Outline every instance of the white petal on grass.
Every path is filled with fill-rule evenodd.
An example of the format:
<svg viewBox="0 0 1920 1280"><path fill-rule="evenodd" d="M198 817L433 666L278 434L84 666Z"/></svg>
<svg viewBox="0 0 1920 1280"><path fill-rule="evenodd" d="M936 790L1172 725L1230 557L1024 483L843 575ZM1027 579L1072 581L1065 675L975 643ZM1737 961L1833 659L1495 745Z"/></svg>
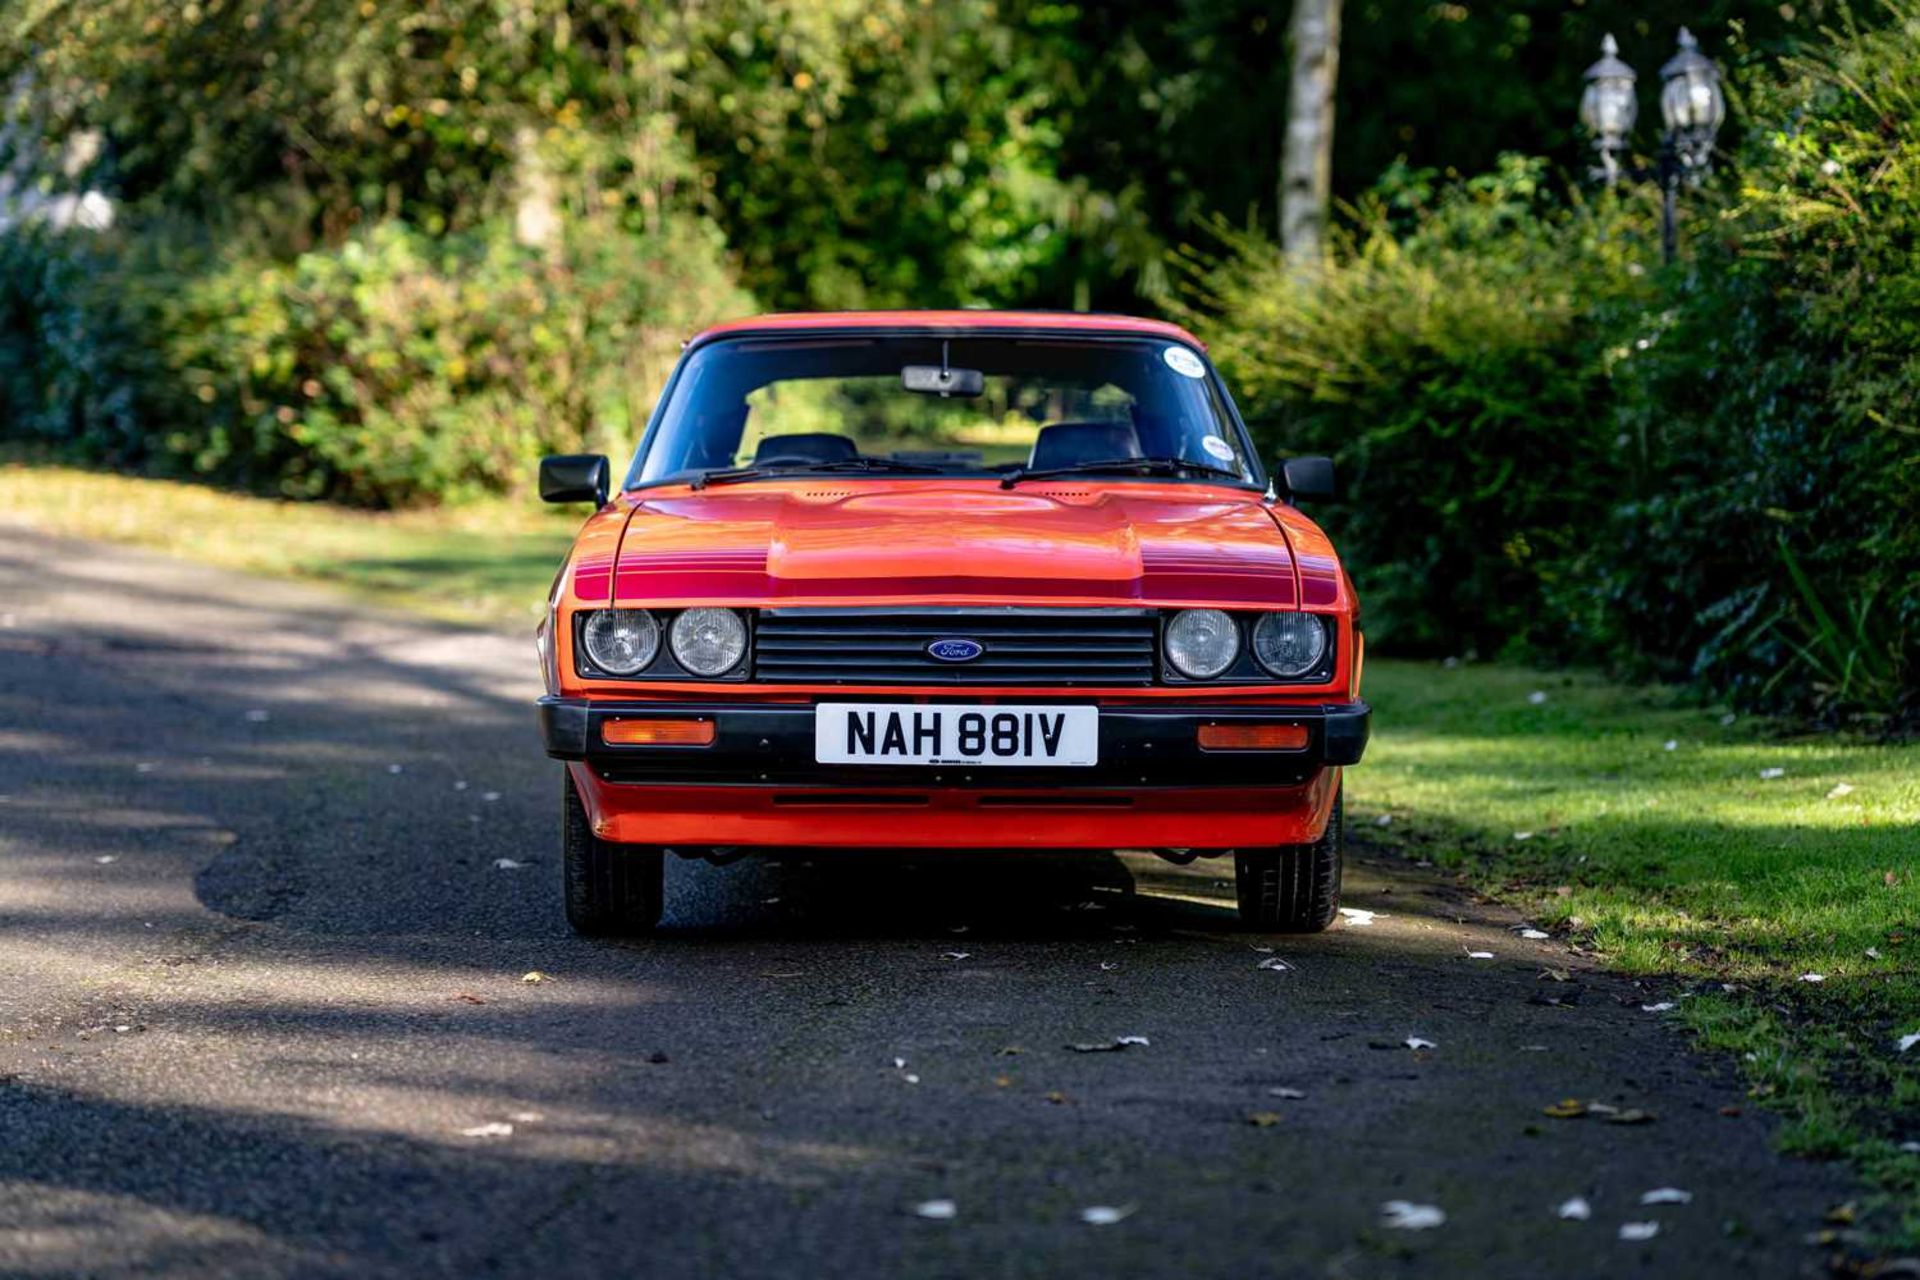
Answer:
<svg viewBox="0 0 1920 1280"><path fill-rule="evenodd" d="M1268 970L1285 972L1292 970L1294 966L1277 956L1269 956L1259 961L1256 968L1262 970Z"/></svg>
<svg viewBox="0 0 1920 1280"><path fill-rule="evenodd" d="M1905 1153L1914 1154L1920 1154L1920 1141L1906 1141L1899 1144L1899 1150Z"/></svg>
<svg viewBox="0 0 1920 1280"><path fill-rule="evenodd" d="M892 1059L892 1066L897 1070L904 1070L907 1064L906 1058L897 1056Z"/></svg>
<svg viewBox="0 0 1920 1280"><path fill-rule="evenodd" d="M482 793L481 799L485 802L497 802L501 797L501 793L497 791L487 791Z"/></svg>
<svg viewBox="0 0 1920 1280"><path fill-rule="evenodd" d="M1667 740L1663 745L1663 749L1668 752L1672 752L1677 750L1679 744L1677 740Z"/></svg>
<svg viewBox="0 0 1920 1280"><path fill-rule="evenodd" d="M492 865L497 870L514 870L523 869L529 865L525 862L503 857L495 860Z"/></svg>
<svg viewBox="0 0 1920 1280"><path fill-rule="evenodd" d="M948 1199L935 1199L920 1202L913 1207L913 1213L917 1216L925 1219L945 1221L954 1219L958 1213L955 1201Z"/></svg>
<svg viewBox="0 0 1920 1280"><path fill-rule="evenodd" d="M1425 1230L1439 1227L1446 1222L1446 1213L1436 1205L1420 1204L1403 1200L1392 1200L1381 1205L1382 1225L1388 1228L1408 1230Z"/></svg>
<svg viewBox="0 0 1920 1280"><path fill-rule="evenodd" d="M1338 912L1345 920L1348 925L1354 927L1364 927L1373 925L1378 913L1370 910L1346 907L1340 907Z"/></svg>
<svg viewBox="0 0 1920 1280"><path fill-rule="evenodd" d="M1427 1049L1437 1049L1437 1043L1417 1036L1408 1036L1404 1042L1408 1049L1416 1051Z"/></svg>
<svg viewBox="0 0 1920 1280"><path fill-rule="evenodd" d="M1654 1003L1641 1005L1641 1011L1651 1013L1660 1013L1668 1011L1676 1007L1676 1003L1672 1001L1662 1001Z"/></svg>
<svg viewBox="0 0 1920 1280"><path fill-rule="evenodd" d="M1825 796L1829 800L1842 798L1853 793L1855 789L1852 785L1845 782L1839 782Z"/></svg>
<svg viewBox="0 0 1920 1280"><path fill-rule="evenodd" d="M1659 1234L1660 1224L1656 1221L1622 1222L1618 1234L1621 1241L1636 1242L1651 1240Z"/></svg>
<svg viewBox="0 0 1920 1280"><path fill-rule="evenodd" d="M1673 1187L1661 1187L1643 1193L1639 1199L1639 1203L1644 1206L1667 1204L1690 1204L1694 1195L1689 1191Z"/></svg>
<svg viewBox="0 0 1920 1280"><path fill-rule="evenodd" d="M1080 1220L1088 1225L1103 1226L1116 1224L1131 1216L1137 1209L1137 1205L1127 1204L1118 1206L1095 1205L1082 1209L1080 1213Z"/></svg>
<svg viewBox="0 0 1920 1280"><path fill-rule="evenodd" d="M391 775L396 775L401 774L404 770L403 764L395 763L390 763L387 767L387 772Z"/></svg>
<svg viewBox="0 0 1920 1280"><path fill-rule="evenodd" d="M1786 776L1786 770L1782 767L1768 767L1758 771L1758 777L1762 780L1775 780Z"/></svg>
<svg viewBox="0 0 1920 1280"><path fill-rule="evenodd" d="M1393 818L1391 814L1381 814L1375 820L1375 825L1379 827L1387 827L1392 824Z"/></svg>
<svg viewBox="0 0 1920 1280"><path fill-rule="evenodd" d="M1516 841L1524 841L1532 839L1536 833L1530 830L1514 832L1512 838Z"/></svg>
<svg viewBox="0 0 1920 1280"><path fill-rule="evenodd" d="M473 1138L490 1138L511 1136L514 1131L514 1125L503 1122L491 1122L460 1130L462 1136Z"/></svg>
<svg viewBox="0 0 1920 1280"><path fill-rule="evenodd" d="M1587 1200L1577 1196L1568 1199L1560 1204L1556 1210L1557 1216L1564 1220L1586 1221L1591 1217L1591 1208Z"/></svg>
<svg viewBox="0 0 1920 1280"><path fill-rule="evenodd" d="M1520 930L1518 936L1527 940L1546 940L1550 938L1550 934L1536 928L1528 927Z"/></svg>
<svg viewBox="0 0 1920 1280"><path fill-rule="evenodd" d="M1723 726L1730 726L1734 724L1738 718L1737 714L1729 712L1723 715L1720 719L1719 723Z"/></svg>
<svg viewBox="0 0 1920 1280"><path fill-rule="evenodd" d="M1489 951L1466 951L1467 958L1475 960L1491 960L1495 958L1494 953Z"/></svg>
<svg viewBox="0 0 1920 1280"><path fill-rule="evenodd" d="M1904 1053L1913 1048L1916 1044L1920 1044L1920 1032L1915 1032L1900 1035L1897 1042L1899 1052Z"/></svg>
<svg viewBox="0 0 1920 1280"><path fill-rule="evenodd" d="M1825 975L1814 972L1810 972L1801 974L1798 980L1802 982L1811 983L1820 983L1825 981Z"/></svg>
<svg viewBox="0 0 1920 1280"><path fill-rule="evenodd" d="M916 1085L921 1082L921 1078L918 1074L912 1073L905 1073L902 1077L905 1083L912 1085Z"/></svg>
<svg viewBox="0 0 1920 1280"><path fill-rule="evenodd" d="M1527 700L1530 705L1538 706L1543 705L1549 700L1549 696L1545 691L1537 690L1530 693Z"/></svg>

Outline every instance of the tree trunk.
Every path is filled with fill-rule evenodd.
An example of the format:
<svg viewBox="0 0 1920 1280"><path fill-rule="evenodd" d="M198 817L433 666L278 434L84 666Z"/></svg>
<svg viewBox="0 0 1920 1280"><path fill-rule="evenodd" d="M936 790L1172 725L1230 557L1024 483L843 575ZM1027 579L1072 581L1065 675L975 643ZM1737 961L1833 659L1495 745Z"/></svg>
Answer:
<svg viewBox="0 0 1920 1280"><path fill-rule="evenodd" d="M1321 266L1324 250L1324 232L1330 195L1330 177L1338 64L1341 0L1295 0L1290 28L1292 63L1280 187L1280 231L1283 250L1296 275L1307 276Z"/></svg>

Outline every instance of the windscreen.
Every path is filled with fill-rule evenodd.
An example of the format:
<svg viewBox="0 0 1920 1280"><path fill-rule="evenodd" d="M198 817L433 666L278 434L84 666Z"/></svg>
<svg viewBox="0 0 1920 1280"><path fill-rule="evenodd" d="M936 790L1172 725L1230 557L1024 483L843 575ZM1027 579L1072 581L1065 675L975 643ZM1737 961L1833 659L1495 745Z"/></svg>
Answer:
<svg viewBox="0 0 1920 1280"><path fill-rule="evenodd" d="M793 471L823 465L858 474L887 475L886 464L927 474L1005 474L1018 469L1079 468L1117 459L1165 459L1193 465L1196 474L1229 473L1227 479L1253 483L1253 471L1233 419L1200 355L1184 345L1143 339L877 336L738 338L717 341L694 350L681 370L630 484L743 467Z"/></svg>

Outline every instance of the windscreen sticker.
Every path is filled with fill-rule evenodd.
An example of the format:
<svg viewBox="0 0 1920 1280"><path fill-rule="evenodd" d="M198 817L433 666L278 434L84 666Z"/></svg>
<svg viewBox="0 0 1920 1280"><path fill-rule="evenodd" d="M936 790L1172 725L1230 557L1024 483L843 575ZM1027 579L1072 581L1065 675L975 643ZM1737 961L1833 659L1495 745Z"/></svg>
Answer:
<svg viewBox="0 0 1920 1280"><path fill-rule="evenodd" d="M1168 346L1163 353L1164 362L1174 371L1187 377L1197 379L1205 376L1205 367L1199 357L1190 350L1181 346Z"/></svg>
<svg viewBox="0 0 1920 1280"><path fill-rule="evenodd" d="M1202 441L1202 445L1206 452L1219 461L1231 463L1236 461L1235 453L1229 444L1221 438L1215 435L1206 435Z"/></svg>

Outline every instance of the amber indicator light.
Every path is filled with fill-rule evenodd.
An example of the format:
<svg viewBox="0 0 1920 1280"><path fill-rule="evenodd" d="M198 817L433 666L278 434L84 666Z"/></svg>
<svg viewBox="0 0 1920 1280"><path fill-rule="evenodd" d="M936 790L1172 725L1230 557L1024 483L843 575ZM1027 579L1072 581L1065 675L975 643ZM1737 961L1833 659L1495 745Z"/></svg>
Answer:
<svg viewBox="0 0 1920 1280"><path fill-rule="evenodd" d="M1309 730L1302 725L1203 725L1197 729L1198 744L1204 750L1300 750L1308 746Z"/></svg>
<svg viewBox="0 0 1920 1280"><path fill-rule="evenodd" d="M603 723L602 733L603 743L613 745L709 746L715 741L717 724L710 720L664 719L634 719L630 720L611 720Z"/></svg>

